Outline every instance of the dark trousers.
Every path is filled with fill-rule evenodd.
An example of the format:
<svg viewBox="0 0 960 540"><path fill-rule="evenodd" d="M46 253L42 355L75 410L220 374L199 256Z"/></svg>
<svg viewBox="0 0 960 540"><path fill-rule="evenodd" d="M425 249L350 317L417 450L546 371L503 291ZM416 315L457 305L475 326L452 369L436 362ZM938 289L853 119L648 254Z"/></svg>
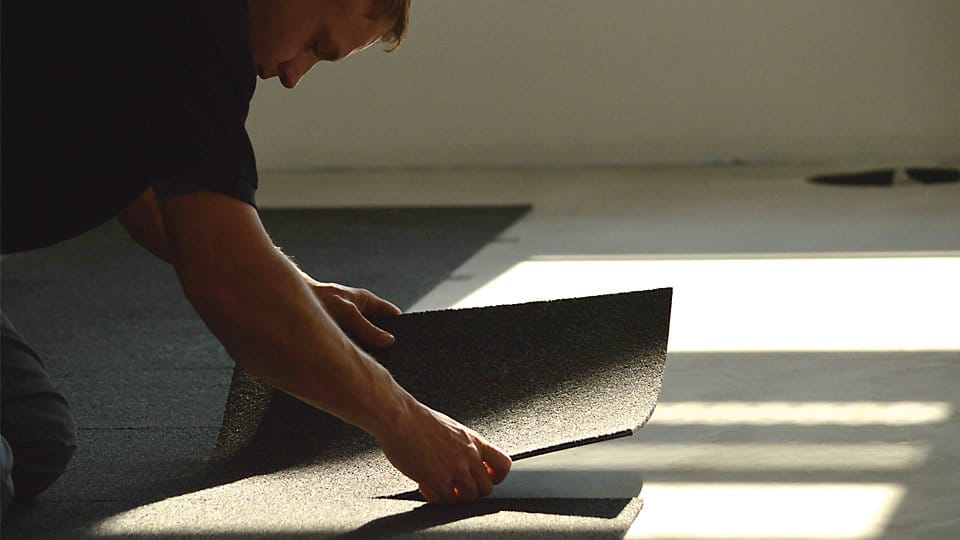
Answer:
<svg viewBox="0 0 960 540"><path fill-rule="evenodd" d="M2 349L0 353L0 422L2 473L2 508L4 515L13 498L29 498L41 493L63 474L76 448L76 426L67 402L51 381L40 358L16 331L4 314L2 318Z"/></svg>

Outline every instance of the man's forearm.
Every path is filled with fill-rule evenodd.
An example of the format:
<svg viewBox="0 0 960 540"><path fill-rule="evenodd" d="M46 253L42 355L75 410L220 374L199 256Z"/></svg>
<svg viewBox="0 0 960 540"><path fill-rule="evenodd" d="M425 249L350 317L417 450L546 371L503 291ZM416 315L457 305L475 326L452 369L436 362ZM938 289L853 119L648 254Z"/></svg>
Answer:
<svg viewBox="0 0 960 540"><path fill-rule="evenodd" d="M216 264L195 260L179 260L176 267L187 296L209 327L241 367L270 384L314 406L331 413L374 434L390 428L386 424L413 399L395 383L389 373L351 341L328 314L305 282L300 272L265 236L257 240L224 239L217 248Z"/></svg>

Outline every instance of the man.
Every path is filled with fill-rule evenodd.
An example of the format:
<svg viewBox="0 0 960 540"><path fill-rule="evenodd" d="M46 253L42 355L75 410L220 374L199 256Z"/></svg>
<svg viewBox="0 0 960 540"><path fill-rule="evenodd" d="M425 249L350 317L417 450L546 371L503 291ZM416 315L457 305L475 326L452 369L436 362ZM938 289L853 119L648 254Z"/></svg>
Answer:
<svg viewBox="0 0 960 540"><path fill-rule="evenodd" d="M510 470L510 458L467 427L421 404L395 382L389 373L347 337L345 330L372 346L391 346L394 338L371 323L370 318L400 313L398 308L368 291L319 282L299 270L270 240L259 219L254 199L257 182L254 158L244 125L257 74L292 89L318 61L338 61L379 41L397 45L405 33L409 0L252 0L248 2L145 2L51 3L32 0L11 8L4 3L2 248L4 253L38 248L71 238L117 216L138 243L173 266L189 301L239 366L279 389L372 433L392 465L416 482L429 502L471 501L489 494ZM65 402L50 382L39 359L4 316L2 363L4 509L10 495L32 496L49 486L63 472L75 446L75 429Z"/></svg>

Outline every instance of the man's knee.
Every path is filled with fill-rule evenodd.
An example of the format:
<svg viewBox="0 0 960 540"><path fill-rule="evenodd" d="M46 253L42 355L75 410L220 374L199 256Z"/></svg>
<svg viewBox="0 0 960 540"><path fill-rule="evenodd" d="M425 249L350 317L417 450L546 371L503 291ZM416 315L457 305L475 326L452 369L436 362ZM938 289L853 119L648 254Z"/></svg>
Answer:
<svg viewBox="0 0 960 540"><path fill-rule="evenodd" d="M73 418L65 401L57 401L45 405L44 413L33 417L36 422L28 434L21 434L13 440L5 433L13 450L14 462L11 475L17 499L29 498L38 495L60 478L66 470L77 448L76 429Z"/></svg>
<svg viewBox="0 0 960 540"><path fill-rule="evenodd" d="M8 508L13 498L15 493L12 480L12 471L13 461L12 450L6 440L0 435L0 516L5 516Z"/></svg>
<svg viewBox="0 0 960 540"><path fill-rule="evenodd" d="M50 379L39 357L19 336L4 317L2 343L2 389L1 429L4 439L8 442L13 455L13 464L11 476L17 498L32 497L43 491L62 475L70 461L77 446L76 427L73 416L65 399Z"/></svg>

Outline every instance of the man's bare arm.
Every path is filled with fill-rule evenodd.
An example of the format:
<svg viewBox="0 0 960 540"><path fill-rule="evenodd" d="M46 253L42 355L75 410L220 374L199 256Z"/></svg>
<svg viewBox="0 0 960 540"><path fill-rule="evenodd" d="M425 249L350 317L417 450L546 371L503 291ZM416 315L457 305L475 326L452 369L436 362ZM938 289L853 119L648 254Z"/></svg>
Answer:
<svg viewBox="0 0 960 540"><path fill-rule="evenodd" d="M419 403L395 382L388 372L346 336L299 271L270 241L255 210L244 202L212 192L199 192L158 201L171 259L188 299L240 366L270 384L314 406L358 426L375 436L389 459L402 473L419 482L426 496L439 502L454 502L456 491L462 501L488 494L509 469L509 458L473 431Z"/></svg>
<svg viewBox="0 0 960 540"><path fill-rule="evenodd" d="M394 341L393 336L376 327L368 320L375 317L400 314L400 310L394 305L366 290L349 287L333 283L319 282L301 270L300 275L341 328L350 332L366 344L377 347L391 346ZM151 186L119 215L118 219L135 241L160 259L172 264L172 260L165 227L162 218L156 193ZM281 253L280 247L275 248Z"/></svg>
<svg viewBox="0 0 960 540"><path fill-rule="evenodd" d="M146 190L141 196L120 213L118 220L125 228L133 239L140 245L162 260L172 264L169 251L165 228L161 217L157 199L152 187Z"/></svg>

